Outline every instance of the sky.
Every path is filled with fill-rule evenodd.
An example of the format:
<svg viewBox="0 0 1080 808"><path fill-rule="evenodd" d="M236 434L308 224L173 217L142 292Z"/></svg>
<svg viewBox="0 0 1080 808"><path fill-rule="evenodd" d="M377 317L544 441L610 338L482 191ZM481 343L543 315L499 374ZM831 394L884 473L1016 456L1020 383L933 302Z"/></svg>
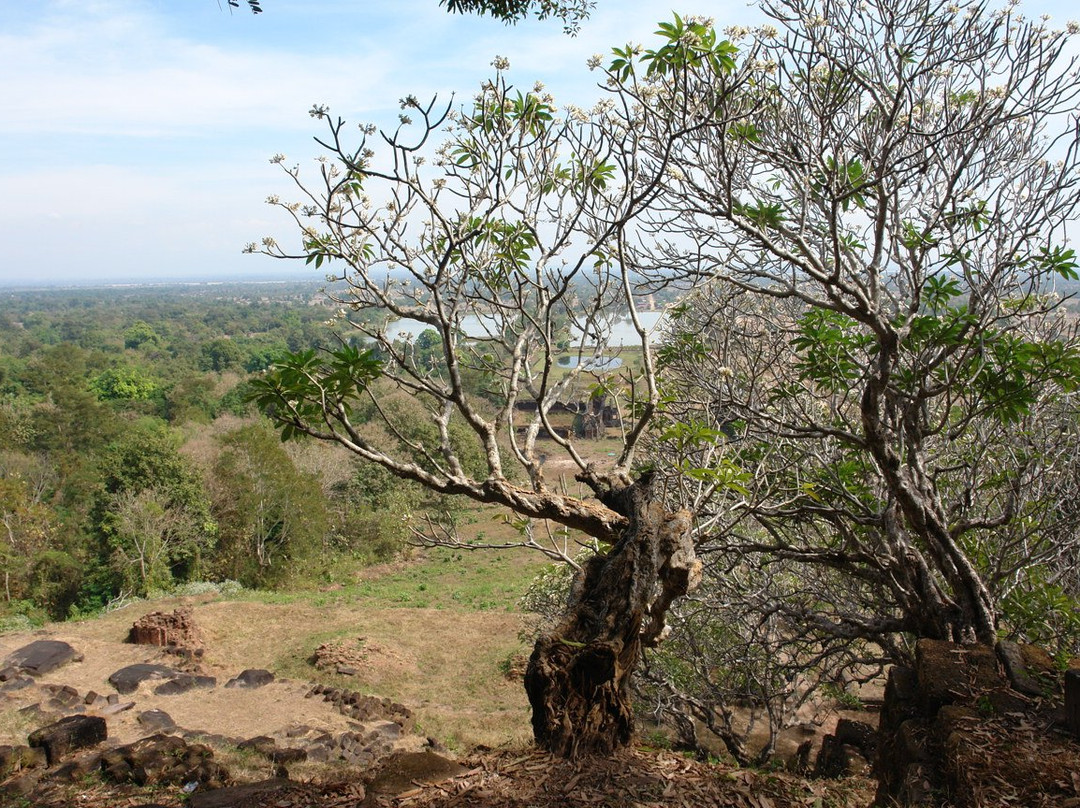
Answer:
<svg viewBox="0 0 1080 808"><path fill-rule="evenodd" d="M263 0L264 13L252 16L245 4L232 12L223 0L0 0L0 286L263 279L304 273L301 264L242 254L243 246L267 235L292 236L290 222L263 201L272 194L292 198L274 154L285 153L289 164L307 164L322 151L311 139L325 130L306 113L317 102L349 120L393 125L403 96L469 99L482 81L493 74L491 63L497 54L511 59L510 80L524 89L541 79L560 105L589 106L602 95L585 62L627 42L649 43L658 21L671 19L672 6L655 0L601 0L576 37L567 36L557 21L527 21L511 26L483 17L450 15L434 0ZM760 22L759 13L741 0L681 0L676 12L712 15L720 27ZM1062 27L1069 15L1066 0L1024 4L1031 17L1046 12Z"/></svg>

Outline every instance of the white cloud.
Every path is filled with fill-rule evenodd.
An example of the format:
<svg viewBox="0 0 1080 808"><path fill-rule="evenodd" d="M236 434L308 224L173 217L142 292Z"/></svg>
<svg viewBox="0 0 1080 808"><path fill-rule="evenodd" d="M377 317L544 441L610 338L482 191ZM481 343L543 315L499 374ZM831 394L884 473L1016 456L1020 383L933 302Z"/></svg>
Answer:
<svg viewBox="0 0 1080 808"><path fill-rule="evenodd" d="M104 3L48 16L25 33L0 35L0 74L15 79L0 82L0 132L9 134L54 133L146 137L180 133L195 134L246 127L298 128L307 125L302 111L319 97L335 96L360 105L387 82L387 62L378 54L306 54L271 48L232 48L195 42L164 32L160 20Z"/></svg>

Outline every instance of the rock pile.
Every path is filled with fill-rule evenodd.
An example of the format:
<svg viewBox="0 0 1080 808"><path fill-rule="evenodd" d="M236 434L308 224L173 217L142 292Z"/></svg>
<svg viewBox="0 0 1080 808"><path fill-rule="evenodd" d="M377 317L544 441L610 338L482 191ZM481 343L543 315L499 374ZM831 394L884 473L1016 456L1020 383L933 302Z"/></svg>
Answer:
<svg viewBox="0 0 1080 808"><path fill-rule="evenodd" d="M158 646L188 661L196 661L202 658L205 652L205 645L201 632L195 623L192 610L188 607L181 607L170 613L162 612L152 612L136 620L129 632L128 643Z"/></svg>

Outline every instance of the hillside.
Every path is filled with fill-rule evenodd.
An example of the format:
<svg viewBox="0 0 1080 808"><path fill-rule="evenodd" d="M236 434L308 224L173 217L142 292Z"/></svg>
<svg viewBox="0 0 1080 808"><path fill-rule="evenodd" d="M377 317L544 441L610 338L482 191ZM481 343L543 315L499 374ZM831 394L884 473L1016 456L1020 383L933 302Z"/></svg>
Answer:
<svg viewBox="0 0 1080 808"><path fill-rule="evenodd" d="M0 636L0 660L35 640L65 641L83 656L15 690L0 684L0 746L24 744L27 733L77 709L62 704L63 689L105 696L114 692L108 677L124 667L141 662L180 668L216 679L216 686L172 694L155 694L161 683L155 679L118 698L119 710L90 705L85 712L106 716L109 737L101 748L119 747L155 733L140 716L165 712L175 725L166 732L208 744L238 783L260 782L286 773L277 762L241 747L245 741L269 735L280 748L316 748L318 738L357 736L388 725L384 715L353 717L325 694L335 687L360 696L385 697L406 708L412 716L373 759L343 760L340 741L329 759L286 763L289 782L239 805L346 806L381 803L361 802L362 785L388 799L396 789L405 793L393 805L434 805L461 791L465 805L587 805L635 795L639 804L768 806L865 803L870 793L866 781L807 781L787 775L740 772L726 765L700 763L671 752L641 746L613 759L571 765L531 750L527 705L519 678L507 675L511 658L523 649L516 636L522 620L512 603L539 562L528 554L505 552L477 558L469 568L452 563L458 559L438 552L416 562L373 568L347 588L303 594L225 599L218 595L138 601L95 618ZM58 776L54 770L33 773L17 787L8 782L6 796L12 805L136 805L143 799L165 807L186 804L182 784L141 788L111 783L84 766ZM189 609L203 651L186 659L158 647L126 643L131 625L146 613ZM436 789L416 785L431 775L429 760L401 757L420 754L461 762L439 774L455 776ZM266 669L275 678L259 689L227 688L223 684L247 669ZM372 777L388 764L388 772L373 786ZM319 648L324 666L310 662Z"/></svg>

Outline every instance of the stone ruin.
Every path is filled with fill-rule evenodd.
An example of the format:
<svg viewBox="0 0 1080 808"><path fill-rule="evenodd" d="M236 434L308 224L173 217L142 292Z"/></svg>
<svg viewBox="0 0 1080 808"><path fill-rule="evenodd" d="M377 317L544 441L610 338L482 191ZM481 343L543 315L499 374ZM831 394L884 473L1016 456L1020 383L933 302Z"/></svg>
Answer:
<svg viewBox="0 0 1080 808"><path fill-rule="evenodd" d="M162 612L151 612L136 620L129 632L128 642L133 644L158 646L187 659L199 659L204 655L205 645L201 632L194 621L193 613L191 607L181 607L170 613Z"/></svg>
<svg viewBox="0 0 1080 808"><path fill-rule="evenodd" d="M925 639L917 642L914 667L895 666L890 670L880 720L875 774L880 782L875 805L933 808L946 805L956 808L981 808L992 805L1021 805L1032 808L1080 804L1075 774L1080 756L1080 670L1070 670L1063 676L1042 649L1002 641L995 647L974 644L968 645Z"/></svg>

